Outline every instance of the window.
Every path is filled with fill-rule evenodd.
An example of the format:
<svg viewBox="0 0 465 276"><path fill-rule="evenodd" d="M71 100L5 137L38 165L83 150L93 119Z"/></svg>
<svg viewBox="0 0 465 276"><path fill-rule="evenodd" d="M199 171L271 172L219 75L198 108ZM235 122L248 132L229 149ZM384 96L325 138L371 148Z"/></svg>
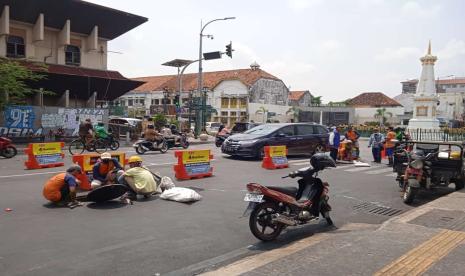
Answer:
<svg viewBox="0 0 465 276"><path fill-rule="evenodd" d="M139 99L139 104L141 105L145 105L145 100L143 99Z"/></svg>
<svg viewBox="0 0 465 276"><path fill-rule="evenodd" d="M151 103L152 101L152 105L159 105L160 104L160 100L158 99L152 99Z"/></svg>
<svg viewBox="0 0 465 276"><path fill-rule="evenodd" d="M133 106L133 99L128 99L128 106Z"/></svg>
<svg viewBox="0 0 465 276"><path fill-rule="evenodd" d="M323 128L325 127L318 126L314 126L314 133L321 134L326 134L328 133L327 129Z"/></svg>
<svg viewBox="0 0 465 276"><path fill-rule="evenodd" d="M231 112L230 115L232 117L236 117L237 116L237 112Z"/></svg>
<svg viewBox="0 0 465 276"><path fill-rule="evenodd" d="M247 112L240 112L240 114L242 117L246 117L247 116Z"/></svg>
<svg viewBox="0 0 465 276"><path fill-rule="evenodd" d="M232 108L236 108L237 106L237 102L238 102L236 98L232 98L230 103L231 107Z"/></svg>
<svg viewBox="0 0 465 276"><path fill-rule="evenodd" d="M291 126L287 126L280 129L277 133L280 134L285 134L287 136L294 136L294 127L292 124Z"/></svg>
<svg viewBox="0 0 465 276"><path fill-rule="evenodd" d="M79 66L81 61L81 55L79 47L72 45L67 45L65 48L65 63L68 65L72 65Z"/></svg>
<svg viewBox="0 0 465 276"><path fill-rule="evenodd" d="M222 98L221 101L221 108L229 108L229 98Z"/></svg>
<svg viewBox="0 0 465 276"><path fill-rule="evenodd" d="M221 114L222 117L227 117L228 116L228 112L224 111L222 111Z"/></svg>
<svg viewBox="0 0 465 276"><path fill-rule="evenodd" d="M240 107L242 108L246 108L247 106L247 99L245 98L241 98L240 101Z"/></svg>
<svg viewBox="0 0 465 276"><path fill-rule="evenodd" d="M25 56L25 47L24 40L22 37L18 36L8 36L7 43L7 57L14 58L24 58Z"/></svg>
<svg viewBox="0 0 465 276"><path fill-rule="evenodd" d="M314 126L308 125L298 125L297 128L297 134L300 135L311 135L315 133L314 130Z"/></svg>

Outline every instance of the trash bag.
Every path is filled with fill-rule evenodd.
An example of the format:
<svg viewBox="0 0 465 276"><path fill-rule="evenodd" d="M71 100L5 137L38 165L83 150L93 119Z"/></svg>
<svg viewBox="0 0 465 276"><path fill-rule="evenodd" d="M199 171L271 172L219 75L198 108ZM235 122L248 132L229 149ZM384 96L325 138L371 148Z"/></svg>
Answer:
<svg viewBox="0 0 465 276"><path fill-rule="evenodd" d="M162 192L166 190L167 190L171 189L175 187L175 185L171 178L166 176L163 176L161 179L160 185L159 186Z"/></svg>
<svg viewBox="0 0 465 276"><path fill-rule="evenodd" d="M189 202L198 201L202 198L200 194L199 194L195 191L191 189L182 187L173 187L173 188L165 190L159 197L166 200L170 200L180 202Z"/></svg>

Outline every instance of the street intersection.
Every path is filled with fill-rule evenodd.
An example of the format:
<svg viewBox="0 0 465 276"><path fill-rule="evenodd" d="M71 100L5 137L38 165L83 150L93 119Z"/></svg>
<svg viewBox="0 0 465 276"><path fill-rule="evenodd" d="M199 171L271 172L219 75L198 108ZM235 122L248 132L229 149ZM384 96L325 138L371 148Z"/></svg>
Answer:
<svg viewBox="0 0 465 276"><path fill-rule="evenodd" d="M64 275L88 274L93 275L153 275L157 274L188 275L213 267L230 263L238 259L283 246L314 234L332 231L322 222L293 229L283 233L275 243L262 243L255 239L249 230L247 217L241 217L246 205L243 201L246 183L257 182L266 185L280 185L285 186L298 185L291 179L280 179L290 171L309 165L308 157L302 156L289 158L290 168L278 170L263 170L260 161L247 159L234 159L224 155L211 144L191 146L192 149L211 149L214 156L212 163L214 170L214 177L185 181L175 181L173 167L175 160L173 150L165 154L153 153L143 155L144 164L152 169L172 178L177 186L192 188L202 195L202 200L192 204L171 202L156 198L138 201L133 205L123 205L116 201L98 205L91 203L75 209L51 207L42 196L42 188L45 181L55 173L63 171L64 167L29 171L24 170L23 164L25 156L18 156L10 160L0 159L0 205L1 209L12 208L11 212L2 211L0 218L0 270L5 275L49 275L58 272ZM402 203L392 170L384 164L377 164L370 167L357 167L345 164L320 173L320 178L330 183L330 203L333 207L332 216L336 226L340 228L349 223L378 224L453 191L449 189L431 194L420 194L414 206L409 206ZM363 159L370 161L368 150L362 152ZM129 155L135 154L132 148L122 148ZM70 157L66 156L66 165L70 165Z"/></svg>

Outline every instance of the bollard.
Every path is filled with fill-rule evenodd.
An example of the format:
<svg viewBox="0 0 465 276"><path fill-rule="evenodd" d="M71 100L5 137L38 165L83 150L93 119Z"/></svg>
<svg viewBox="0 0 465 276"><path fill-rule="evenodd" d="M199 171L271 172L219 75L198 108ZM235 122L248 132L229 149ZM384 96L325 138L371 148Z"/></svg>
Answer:
<svg viewBox="0 0 465 276"><path fill-rule="evenodd" d="M126 145L130 145L130 133L128 130L126 133Z"/></svg>

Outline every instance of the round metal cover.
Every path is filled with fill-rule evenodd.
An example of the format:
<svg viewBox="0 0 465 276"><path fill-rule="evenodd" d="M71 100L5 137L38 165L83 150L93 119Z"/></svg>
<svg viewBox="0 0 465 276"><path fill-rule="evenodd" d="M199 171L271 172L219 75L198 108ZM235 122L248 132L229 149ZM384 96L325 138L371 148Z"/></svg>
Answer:
<svg viewBox="0 0 465 276"><path fill-rule="evenodd" d="M92 191L88 193L87 198L88 201L95 202L103 202L118 198L119 197L123 195L128 190L126 186L119 184L110 184L112 185L107 185L99 187Z"/></svg>

